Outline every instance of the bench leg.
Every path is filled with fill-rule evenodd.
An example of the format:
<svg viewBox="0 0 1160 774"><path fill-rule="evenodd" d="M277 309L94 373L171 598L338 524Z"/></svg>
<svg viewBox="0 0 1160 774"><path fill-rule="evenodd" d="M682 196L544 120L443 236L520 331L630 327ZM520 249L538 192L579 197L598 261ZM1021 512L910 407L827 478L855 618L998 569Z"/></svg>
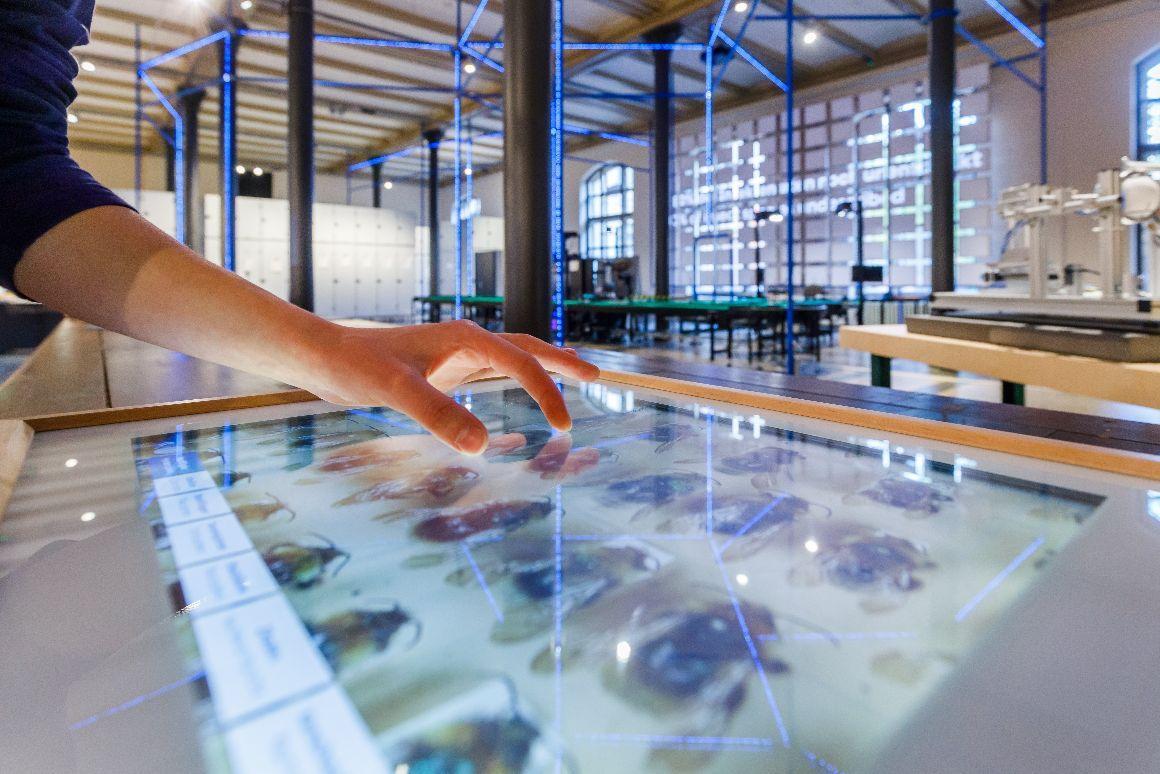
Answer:
<svg viewBox="0 0 1160 774"><path fill-rule="evenodd" d="M881 387L891 387L891 358L872 354L871 357L871 385Z"/></svg>
<svg viewBox="0 0 1160 774"><path fill-rule="evenodd" d="M1002 381L1002 402L1006 404L1018 405L1021 406L1025 404L1025 388L1023 384L1005 381Z"/></svg>

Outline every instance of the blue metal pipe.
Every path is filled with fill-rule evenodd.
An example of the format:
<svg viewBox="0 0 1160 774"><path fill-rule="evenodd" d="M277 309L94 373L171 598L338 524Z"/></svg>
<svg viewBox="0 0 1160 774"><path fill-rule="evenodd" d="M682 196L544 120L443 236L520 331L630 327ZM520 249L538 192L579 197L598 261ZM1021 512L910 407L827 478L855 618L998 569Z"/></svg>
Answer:
<svg viewBox="0 0 1160 774"><path fill-rule="evenodd" d="M222 136L221 140L222 202L222 225L221 254L223 267L230 271L236 271L236 178L235 174L236 158L236 144L234 137L236 130L235 112L236 108L235 89L236 63L234 57L234 37L228 34L222 39L221 112Z"/></svg>
<svg viewBox="0 0 1160 774"><path fill-rule="evenodd" d="M219 31L206 36L141 63L138 69L143 72L197 50L218 41L227 36L227 31Z"/></svg>
<svg viewBox="0 0 1160 774"><path fill-rule="evenodd" d="M698 51L703 50L705 44L686 42L664 43L632 42L614 43L582 42L567 42L562 45L565 50L620 51L639 51L672 50ZM475 40L466 42L467 47L481 48L489 46L499 49L505 47L503 42L496 42Z"/></svg>
<svg viewBox="0 0 1160 774"><path fill-rule="evenodd" d="M1033 89L1039 90L1039 84L1009 62L991 47L960 25L956 23L955 28L960 35L988 57L997 66L1009 71Z"/></svg>
<svg viewBox="0 0 1160 774"><path fill-rule="evenodd" d="M790 88L785 81L778 77L769 68L759 61L751 54L738 42L731 42L732 40L726 33L722 32L720 36L726 43L732 45L737 54L750 64L761 74L777 86L784 92L788 92Z"/></svg>
<svg viewBox="0 0 1160 774"><path fill-rule="evenodd" d="M357 36L344 36L338 35L316 34L313 39L319 43L330 43L372 47L426 50L448 53L457 48L452 44L446 44L422 41L382 39ZM262 29L239 29L238 34L244 37L256 37L278 39L289 39L289 33L285 31Z"/></svg>
<svg viewBox="0 0 1160 774"><path fill-rule="evenodd" d="M660 95L652 93L595 92L570 91L566 93L567 98L584 99L595 99L641 101L650 101ZM672 99L691 99L700 100L703 96L699 93L672 93L665 95Z"/></svg>
<svg viewBox="0 0 1160 774"><path fill-rule="evenodd" d="M925 16L918 14L899 13L897 14L795 14L794 19L799 21L923 21ZM786 21L789 17L784 14L764 14L755 16L755 21Z"/></svg>
<svg viewBox="0 0 1160 774"><path fill-rule="evenodd" d="M760 2L753 2L750 6L739 30L736 41L728 42L729 49L723 61L720 65L714 80L714 87L720 85L725 75L728 68L736 54L736 48L737 42L744 39L748 27L759 6Z"/></svg>
<svg viewBox="0 0 1160 774"><path fill-rule="evenodd" d="M462 140L462 58L460 48L453 50L453 59L455 90L455 96L453 100L453 122L455 137L453 154L454 163L453 197L455 212L455 227L453 241L455 256L455 265L454 269L455 285L454 319L461 319L463 315L463 289L462 285L463 271L462 228L462 156L461 152Z"/></svg>
<svg viewBox="0 0 1160 774"><path fill-rule="evenodd" d="M406 156L423 146L413 146L401 150L369 159L349 165L348 169L353 172L392 160Z"/></svg>
<svg viewBox="0 0 1160 774"><path fill-rule="evenodd" d="M566 273L563 227L563 170L564 132L567 128L564 122L564 9L563 0L555 0L553 24L553 69L550 129L551 133L550 151L552 167L551 180L551 227L551 249L554 268L553 287L552 331L556 345L563 346L566 339L566 324L564 290Z"/></svg>
<svg viewBox="0 0 1160 774"><path fill-rule="evenodd" d="M722 0L722 2L715 20L710 30L709 36L705 46L710 49L714 46L718 37L722 30L724 20L732 3L732 0ZM755 8L758 3L754 3Z"/></svg>
<svg viewBox="0 0 1160 774"><path fill-rule="evenodd" d="M1038 49L1043 48L1045 44L1045 40L1038 35L998 0L984 0L984 2L1013 27L1018 32L1030 42Z"/></svg>
<svg viewBox="0 0 1160 774"><path fill-rule="evenodd" d="M480 53L469 47L465 47L461 50L472 58L477 60L494 70L501 73L504 72L503 66L490 57Z"/></svg>
<svg viewBox="0 0 1160 774"><path fill-rule="evenodd" d="M487 4L488 0L481 0L478 4L458 40L458 46L463 47L468 41Z"/></svg>

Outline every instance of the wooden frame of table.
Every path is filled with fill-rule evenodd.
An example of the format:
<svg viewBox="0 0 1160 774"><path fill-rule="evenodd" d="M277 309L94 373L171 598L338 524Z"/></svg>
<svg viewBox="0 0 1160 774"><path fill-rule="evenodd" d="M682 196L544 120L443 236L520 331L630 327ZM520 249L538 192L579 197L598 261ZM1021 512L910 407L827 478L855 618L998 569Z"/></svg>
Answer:
<svg viewBox="0 0 1160 774"><path fill-rule="evenodd" d="M1003 403L1023 405L1026 385L1040 386L1100 399L1134 404L1160 409L1160 363L1127 363L964 340L910 333L904 325L877 325L873 326L846 326L840 331L839 342L842 347L871 353L871 385L889 388L891 360L896 358L915 361L942 368L989 376L1001 380Z"/></svg>

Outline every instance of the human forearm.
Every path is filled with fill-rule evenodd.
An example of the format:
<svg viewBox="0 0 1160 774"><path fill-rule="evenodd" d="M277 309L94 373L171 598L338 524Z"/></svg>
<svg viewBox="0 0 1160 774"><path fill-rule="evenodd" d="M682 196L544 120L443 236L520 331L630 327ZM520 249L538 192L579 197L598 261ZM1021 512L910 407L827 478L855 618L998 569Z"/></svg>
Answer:
<svg viewBox="0 0 1160 774"><path fill-rule="evenodd" d="M348 328L321 319L198 257L131 211L122 207L101 207L82 212L56 225L30 245L15 268L18 288L28 296L75 317L168 348L303 387L328 400L347 405L386 405L410 415L448 444L464 452L479 453L487 444L487 434L481 422L441 392L476 379L502 374L516 378L538 403L553 426L566 431L572 424L562 398L545 369L578 379L594 379L600 372L574 355L528 336L489 333L465 321L379 330Z"/></svg>
<svg viewBox="0 0 1160 774"><path fill-rule="evenodd" d="M28 249L16 269L17 288L29 297L78 318L139 339L225 365L268 376L309 389L319 386L319 377L327 363L325 355L339 327L287 303L235 275L204 260L125 207L103 207L82 212L51 229Z"/></svg>

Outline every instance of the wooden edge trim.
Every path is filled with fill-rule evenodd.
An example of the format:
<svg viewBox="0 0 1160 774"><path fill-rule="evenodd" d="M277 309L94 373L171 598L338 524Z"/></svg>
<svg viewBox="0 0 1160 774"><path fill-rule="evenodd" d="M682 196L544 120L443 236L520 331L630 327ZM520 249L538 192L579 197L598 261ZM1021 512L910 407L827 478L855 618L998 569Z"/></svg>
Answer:
<svg viewBox="0 0 1160 774"><path fill-rule="evenodd" d="M600 380L692 397L731 403L813 419L835 422L863 428L1004 453L1041 460L1152 480L1160 480L1160 457L1138 453L956 424L801 399L683 381L664 377L607 370L602 370Z"/></svg>
<svg viewBox="0 0 1160 774"><path fill-rule="evenodd" d="M270 393L180 401L142 406L113 408L30 417L23 420L33 431L40 432L73 429L120 423L150 420L223 411L261 407L319 400L317 396L305 390L297 389Z"/></svg>
<svg viewBox="0 0 1160 774"><path fill-rule="evenodd" d="M9 501L13 493L34 433L33 429L26 423L20 420L0 420L0 521L2 521Z"/></svg>

